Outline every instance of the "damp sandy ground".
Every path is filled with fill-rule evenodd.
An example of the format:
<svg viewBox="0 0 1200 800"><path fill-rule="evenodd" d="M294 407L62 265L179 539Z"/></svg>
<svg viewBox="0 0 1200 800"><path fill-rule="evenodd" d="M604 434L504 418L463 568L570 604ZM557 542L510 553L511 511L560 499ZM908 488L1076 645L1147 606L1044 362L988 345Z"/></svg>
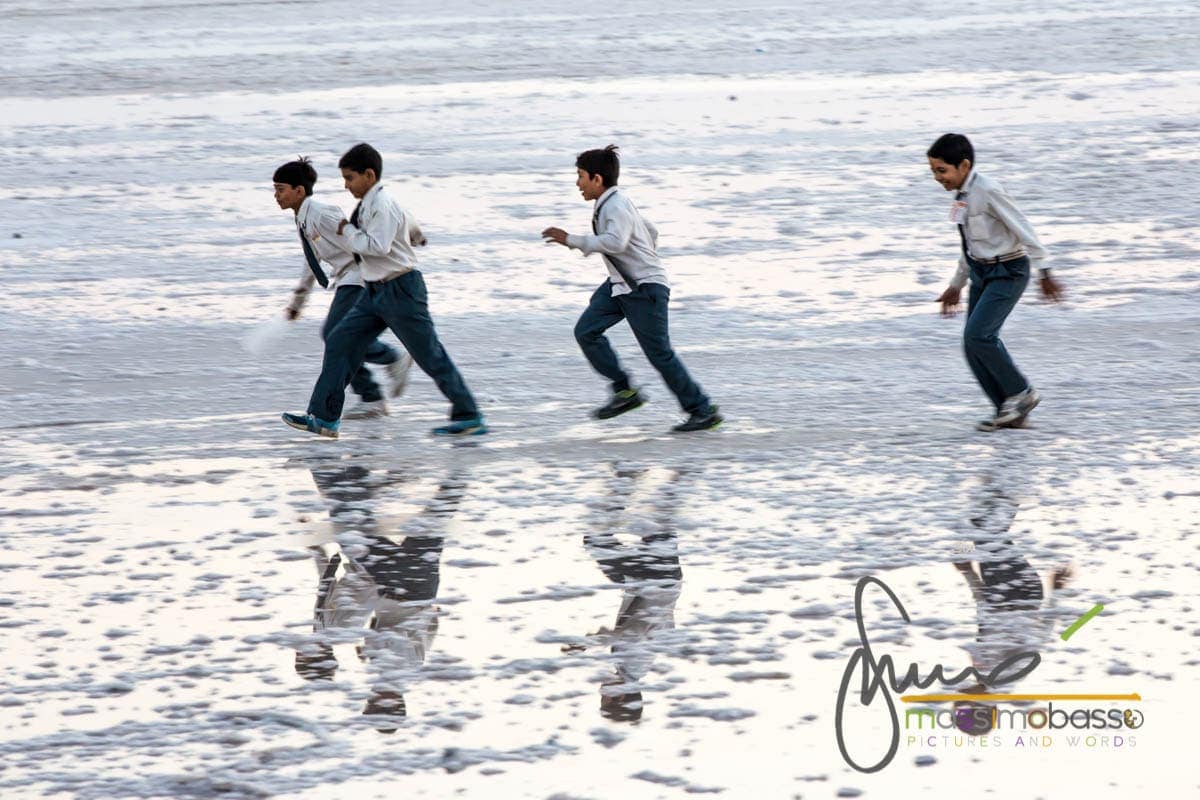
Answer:
<svg viewBox="0 0 1200 800"><path fill-rule="evenodd" d="M0 399L4 446L0 466L0 797L284 797L724 798L1186 796L1198 791L1189 763L1197 689L1196 537L1200 512L1200 267L1197 260L1200 13L1188 2L1072 2L950 12L934 2L696 5L692 3L506 6L452 0L433 9L382 3L0 3L0 278ZM492 434L463 444L429 439L446 408L429 379L418 375L386 421L345 422L338 442L316 441L281 425L278 412L303 409L320 361L321 296L293 326L274 326L302 264L288 218L271 201L270 172L300 152L315 158L319 196L351 207L334 168L340 151L365 138L383 150L389 187L421 219L431 243L420 255L440 333L488 416ZM605 391L576 348L571 325L603 275L597 262L538 241L547 224L585 230L590 212L574 190L573 154L615 141L626 156L621 183L661 230L677 350L729 419L717 433L670 437L679 410L620 328L613 339L653 399L643 410L602 425L586 418ZM922 152L945 129L972 135L982 169L1003 181L1039 230L1069 297L1055 308L1028 294L1007 325L1005 342L1045 397L1030 429L989 436L971 430L987 408L959 353L960 320L941 320L932 301L953 271L957 239ZM906 625L878 587L865 595L864 618L876 655L952 672L1010 650L1038 651L1041 663L1009 692L1140 695L1136 700L1055 703L1055 708L1120 710L1119 730L917 734L901 725L895 756L879 773L857 773L840 754L834 717L844 668L859 645L853 590L864 575L884 580L908 610ZM864 766L884 757L891 728L882 695L865 711L853 699L842 728L850 755ZM337 623L313 630L321 590L341 604ZM1105 609L1065 642L1059 634L1097 603ZM1009 591L971 591L1000 572Z"/></svg>

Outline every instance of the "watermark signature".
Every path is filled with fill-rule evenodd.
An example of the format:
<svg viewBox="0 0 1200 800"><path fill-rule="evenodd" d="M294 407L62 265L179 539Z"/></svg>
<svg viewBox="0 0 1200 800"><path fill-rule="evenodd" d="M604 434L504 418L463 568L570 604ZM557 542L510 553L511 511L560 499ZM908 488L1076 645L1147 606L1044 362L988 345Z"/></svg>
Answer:
<svg viewBox="0 0 1200 800"><path fill-rule="evenodd" d="M936 682L949 687L970 679L981 688L993 688L1017 681L1032 673L1041 662L1041 655L1034 650L1014 652L983 676L972 665L948 677L941 665L936 666L922 679L920 665L911 662L899 676L891 655L877 655L871 644L863 614L863 596L872 584L883 591L906 624L911 619L897 595L880 578L865 576L856 583L854 601L859 644L846 665L838 691L835 724L838 747L846 763L865 774L881 770L893 760L899 747L901 725L892 692L901 693L912 687L923 690ZM955 726L958 730L985 732L1005 727L1022 730L1137 729L1143 724L1143 713L1135 709L1079 709L1069 712L1052 707L1027 711L1001 711L982 702L1053 701L1142 701L1139 694L1031 694L943 693L902 696L903 703L956 703L955 711L936 713L928 709L905 711L906 728L915 716L918 731L928 718L931 728ZM851 753L844 731L845 710L854 697L863 709L876 708L886 713L891 727L888 747L877 760ZM1103 610L1104 605L1097 604L1060 635L1064 642ZM857 677L857 689L851 689Z"/></svg>
<svg viewBox="0 0 1200 800"><path fill-rule="evenodd" d="M891 692L902 692L911 687L926 689L936 681L944 686L956 685L970 677L989 688L1017 681L1033 672L1041 662L1040 654L1033 651L1015 653L1002 661L986 675L982 675L973 667L967 667L947 679L941 665L933 667L926 678L921 679L919 664L911 663L899 678L891 655L876 656L869 639L863 615L862 603L865 590L873 583L885 592L905 622L909 622L910 618L899 598L881 579L866 575L858 581L855 590L855 613L860 645L847 663L838 692L835 720L837 743L844 760L856 770L866 773L878 772L890 763L898 750L900 738L900 725L895 702ZM843 730L844 711L856 673L859 677L858 699L863 707L871 707L879 694L883 702L875 707L886 710L890 723L890 743L885 753L877 761L859 760L851 755Z"/></svg>

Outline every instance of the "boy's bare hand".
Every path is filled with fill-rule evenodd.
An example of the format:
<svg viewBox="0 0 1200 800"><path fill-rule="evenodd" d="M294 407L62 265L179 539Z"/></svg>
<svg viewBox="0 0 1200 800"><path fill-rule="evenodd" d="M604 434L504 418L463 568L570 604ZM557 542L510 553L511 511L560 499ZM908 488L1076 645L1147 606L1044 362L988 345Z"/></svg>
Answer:
<svg viewBox="0 0 1200 800"><path fill-rule="evenodd" d="M1063 285L1055 280L1048 271L1043 273L1039 281L1041 293L1045 299L1056 303L1061 302L1064 296L1064 289Z"/></svg>
<svg viewBox="0 0 1200 800"><path fill-rule="evenodd" d="M568 235L566 231L556 227L548 227L541 233L543 240L550 242L554 242L565 246Z"/></svg>
<svg viewBox="0 0 1200 800"><path fill-rule="evenodd" d="M289 321L295 321L299 316L301 312L297 309L288 307L285 311L285 318Z"/></svg>
<svg viewBox="0 0 1200 800"><path fill-rule="evenodd" d="M954 317L960 307L961 289L954 287L949 287L938 297L937 302L941 303L941 314L945 317Z"/></svg>

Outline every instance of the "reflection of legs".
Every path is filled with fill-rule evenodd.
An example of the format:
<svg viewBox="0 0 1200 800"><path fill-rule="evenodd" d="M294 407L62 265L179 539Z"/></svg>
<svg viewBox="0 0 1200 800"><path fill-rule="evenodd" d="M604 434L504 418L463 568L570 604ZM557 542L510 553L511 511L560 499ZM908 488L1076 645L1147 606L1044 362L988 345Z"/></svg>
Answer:
<svg viewBox="0 0 1200 800"><path fill-rule="evenodd" d="M609 482L611 494L605 498L601 523L584 535L584 544L607 578L625 587L614 625L608 636L616 666L615 675L600 686L600 711L603 716L614 721L636 721L643 716L643 699L641 681L652 665L655 649L650 640L660 631L674 629L674 608L680 592L682 575L676 548L676 536L672 519L677 497L676 482L682 473L675 473L663 490L663 502L654 505L661 512L650 529L641 531L641 541L630 545L622 543L616 536L617 530L640 527L636 522L624 518L646 470L617 469L615 478ZM569 653L586 650L584 643L568 643L561 649Z"/></svg>
<svg viewBox="0 0 1200 800"><path fill-rule="evenodd" d="M315 680L319 679L332 680L336 672L338 664L330 644L324 641L316 640L298 647L295 656L295 669L298 675L308 680ZM314 610L313 633L318 635L324 628L323 612L342 558L336 553L328 557L320 546L311 546L310 549L315 559L319 581Z"/></svg>
<svg viewBox="0 0 1200 800"><path fill-rule="evenodd" d="M463 496L466 484L452 474L444 480L422 513L405 523L403 529L392 536L367 535L368 553L361 559L377 588L380 598L362 652L371 676L372 693L362 713L377 717L376 726L382 733L395 730L393 723L384 718L406 716L405 691L415 678L437 631L439 609L435 604L440 582L440 560L445 540L445 529Z"/></svg>
<svg viewBox="0 0 1200 800"><path fill-rule="evenodd" d="M707 410L710 404L709 399L690 375L672 348L669 337L668 314L669 291L667 287L655 284L643 284L633 293L621 296L617 299L646 357L659 373L686 413L691 414Z"/></svg>
<svg viewBox="0 0 1200 800"><path fill-rule="evenodd" d="M326 340L322 370L309 401L308 413L324 421L331 422L340 419L345 400L345 388L354 372L360 368L368 346L385 328L384 321L376 315L372 298L364 295L329 334Z"/></svg>
<svg viewBox="0 0 1200 800"><path fill-rule="evenodd" d="M420 368L433 379L438 388L451 403L451 420L470 419L478 415L478 408L459 371L441 344L428 309L426 289L421 272L414 270L390 281L376 291L376 303L386 323L398 337Z"/></svg>
<svg viewBox="0 0 1200 800"><path fill-rule="evenodd" d="M338 462L331 462L330 466L311 467L311 472L320 494L330 502L329 517L335 522L344 526L361 527L365 523L369 524L372 517L371 503L374 493L370 470L359 464L342 465Z"/></svg>
<svg viewBox="0 0 1200 800"><path fill-rule="evenodd" d="M999 337L1000 329L1020 298L1028 279L1026 274L1024 280L1009 278L993 279L981 284L972 283L967 318L963 334L964 352L969 365L977 380L989 398L998 409L1006 398L1018 394L1028 388L1028 382L1016 367Z"/></svg>
<svg viewBox="0 0 1200 800"><path fill-rule="evenodd" d="M327 340L329 334L351 309L364 291L362 286L338 286L321 331L322 340ZM366 366L360 366L351 377L350 384L354 392L362 398L363 402L376 402L382 399L382 391ZM377 338L370 343L364 355L364 362L379 364L387 364L396 361L400 354L393 348L382 342Z"/></svg>
<svg viewBox="0 0 1200 800"><path fill-rule="evenodd" d="M364 640L362 656L367 665L372 691L363 710L363 715L379 717L403 717L407 713L404 693L423 663L438 627L438 610L431 600L402 603L392 599L382 599L375 610L375 616ZM383 718L376 722L377 731L387 733L393 732L396 728Z"/></svg>
<svg viewBox="0 0 1200 800"><path fill-rule="evenodd" d="M604 333L624 317L624 313L611 294L611 284L607 281L593 293L588 306L578 320L574 329L574 335L582 351L593 369L610 381L614 392L620 392L630 389L630 377L620 365L617 355Z"/></svg>

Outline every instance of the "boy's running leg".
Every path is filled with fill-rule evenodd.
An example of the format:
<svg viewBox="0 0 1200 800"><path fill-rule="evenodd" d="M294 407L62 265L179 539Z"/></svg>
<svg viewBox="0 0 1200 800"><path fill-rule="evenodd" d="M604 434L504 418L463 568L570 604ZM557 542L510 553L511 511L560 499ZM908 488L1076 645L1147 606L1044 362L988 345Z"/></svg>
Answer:
<svg viewBox="0 0 1200 800"><path fill-rule="evenodd" d="M983 285L972 282L970 290L966 321L963 332L963 341L964 355L968 365L980 386L993 404L994 408L998 410L1004 399L1001 389L985 366L967 335L967 328L971 323L983 292Z"/></svg>
<svg viewBox="0 0 1200 800"><path fill-rule="evenodd" d="M611 382L614 393L631 390L631 379L619 362L618 357L605 334L608 329L622 320L625 316L622 308L611 295L612 285L607 279L592 295L588 306L578 319L574 329L576 340L592 368Z"/></svg>
<svg viewBox="0 0 1200 800"><path fill-rule="evenodd" d="M710 410L711 404L709 398L692 378L673 350L669 338L668 313L669 291L667 286L647 283L639 286L635 292L617 298L640 346L648 359L677 398L684 411L690 415L702 414Z"/></svg>
<svg viewBox="0 0 1200 800"><path fill-rule="evenodd" d="M439 389L451 403L451 420L469 420L480 416L476 403L457 368L441 344L428 311L426 288L420 271L412 270L372 290L374 305L381 317L397 336L419 367L434 380Z"/></svg>
<svg viewBox="0 0 1200 800"><path fill-rule="evenodd" d="M340 286L336 291L321 331L322 340L327 340L330 333L353 307L365 289L358 286ZM350 381L351 388L361 398L363 403L381 403L383 399L382 389L366 367L361 366L352 375ZM386 364L399 359L399 354L392 348L375 338L369 346L364 355L364 362ZM377 359L391 355L385 361Z"/></svg>
<svg viewBox="0 0 1200 800"><path fill-rule="evenodd" d="M976 428L986 431L1009 427L1024 427L1025 418L1041 399L1016 367L999 337L1000 329L1028 283L1028 261L1003 264L1004 276L981 281L973 280L967 323L964 329L964 351L974 374L996 409L994 417L979 423Z"/></svg>
<svg viewBox="0 0 1200 800"><path fill-rule="evenodd" d="M337 421L341 418L345 395L345 388L354 372L361 367L367 348L386 327L384 320L377 316L374 299L365 292L341 321L330 332L326 341L321 375L316 382L307 410L310 415L327 422Z"/></svg>
<svg viewBox="0 0 1200 800"><path fill-rule="evenodd" d="M985 282L977 296L974 287L963 336L964 350L969 364L981 386L998 410L1006 398L1019 394L1029 387L1029 383L1017 368L999 337L1000 329L1018 301L1028 282L1028 272L1019 277L991 279Z"/></svg>
<svg viewBox="0 0 1200 800"><path fill-rule="evenodd" d="M644 404L644 398L638 389L632 386L629 374L621 367L618 357L604 333L624 317L623 307L612 295L612 283L606 280L593 294L588 306L578 320L574 329L574 335L589 364L599 373L611 382L612 396L607 403L593 410L592 416L599 419L609 419L639 408Z"/></svg>

